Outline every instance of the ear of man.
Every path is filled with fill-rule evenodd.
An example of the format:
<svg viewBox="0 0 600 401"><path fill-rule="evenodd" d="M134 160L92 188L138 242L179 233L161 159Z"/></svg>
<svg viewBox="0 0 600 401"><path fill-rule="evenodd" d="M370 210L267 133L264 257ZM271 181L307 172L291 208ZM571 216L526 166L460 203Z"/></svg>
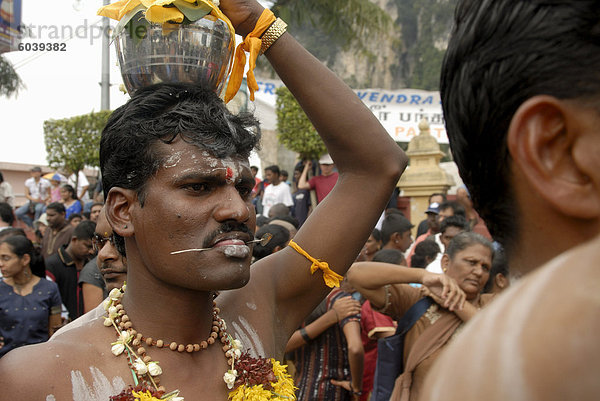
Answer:
<svg viewBox="0 0 600 401"><path fill-rule="evenodd" d="M112 227L114 232L123 237L128 237L133 235L135 230L134 229L132 218L132 210L140 204L137 201L137 195L135 191L118 187L112 187L109 192L105 204L106 216L110 226Z"/></svg>
<svg viewBox="0 0 600 401"><path fill-rule="evenodd" d="M580 102L560 100L550 96L542 95L530 98L522 104L513 117L508 134L508 147L514 163L524 177L528 185L535 190L537 196L541 198L558 213L570 218L589 220L600 218L600 186L598 180L600 141L597 128L600 123L600 115L589 106L585 106Z"/></svg>

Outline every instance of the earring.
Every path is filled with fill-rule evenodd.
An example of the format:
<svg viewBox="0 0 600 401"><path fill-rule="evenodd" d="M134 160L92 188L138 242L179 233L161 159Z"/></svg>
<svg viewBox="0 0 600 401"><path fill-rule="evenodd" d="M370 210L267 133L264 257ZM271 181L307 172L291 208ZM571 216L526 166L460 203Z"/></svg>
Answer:
<svg viewBox="0 0 600 401"><path fill-rule="evenodd" d="M127 229L127 225L124 225L124 229Z"/></svg>

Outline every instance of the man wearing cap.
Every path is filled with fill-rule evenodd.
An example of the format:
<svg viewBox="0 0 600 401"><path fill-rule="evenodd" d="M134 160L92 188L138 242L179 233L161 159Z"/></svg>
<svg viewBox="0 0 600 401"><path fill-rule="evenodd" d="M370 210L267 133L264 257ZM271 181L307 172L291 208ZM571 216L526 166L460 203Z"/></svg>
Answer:
<svg viewBox="0 0 600 401"><path fill-rule="evenodd" d="M41 168L38 165L30 170L31 177L25 181L25 195L29 202L23 205L16 210L16 216L30 227L33 227L33 221L38 220L44 209L46 202L50 197L50 191L51 185L49 181L41 176ZM28 214L31 209L34 213L34 220Z"/></svg>
<svg viewBox="0 0 600 401"><path fill-rule="evenodd" d="M300 177L298 184L298 189L314 190L316 191L317 201L319 203L327 196L337 182L338 177L338 173L334 171L335 166L331 157L329 154L325 154L319 159L319 163L321 174L318 176L313 177L309 180L307 180L307 175L308 171L312 166L312 162L309 160L305 161L304 169Z"/></svg>

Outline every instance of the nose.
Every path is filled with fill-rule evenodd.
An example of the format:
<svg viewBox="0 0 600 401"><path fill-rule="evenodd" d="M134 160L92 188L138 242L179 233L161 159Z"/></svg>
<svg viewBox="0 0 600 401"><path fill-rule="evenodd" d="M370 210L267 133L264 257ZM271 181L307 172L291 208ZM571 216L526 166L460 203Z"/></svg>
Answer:
<svg viewBox="0 0 600 401"><path fill-rule="evenodd" d="M119 254L116 248L111 241L107 241L102 248L99 249L98 254L98 261L102 264L108 261L112 261L117 259L119 256Z"/></svg>
<svg viewBox="0 0 600 401"><path fill-rule="evenodd" d="M221 222L229 220L233 220L239 222L244 222L248 221L251 213L250 210L251 205L249 201L244 200L235 187L228 185L223 190L223 195L221 200L216 206L214 213L214 217L217 221Z"/></svg>

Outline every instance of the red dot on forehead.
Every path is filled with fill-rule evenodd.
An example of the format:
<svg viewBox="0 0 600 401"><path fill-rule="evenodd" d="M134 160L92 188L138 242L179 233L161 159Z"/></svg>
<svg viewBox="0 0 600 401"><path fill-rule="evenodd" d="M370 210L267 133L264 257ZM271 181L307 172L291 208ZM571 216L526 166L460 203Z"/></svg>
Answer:
<svg viewBox="0 0 600 401"><path fill-rule="evenodd" d="M233 178L233 170L229 167L227 167L226 170L226 178L229 179Z"/></svg>

